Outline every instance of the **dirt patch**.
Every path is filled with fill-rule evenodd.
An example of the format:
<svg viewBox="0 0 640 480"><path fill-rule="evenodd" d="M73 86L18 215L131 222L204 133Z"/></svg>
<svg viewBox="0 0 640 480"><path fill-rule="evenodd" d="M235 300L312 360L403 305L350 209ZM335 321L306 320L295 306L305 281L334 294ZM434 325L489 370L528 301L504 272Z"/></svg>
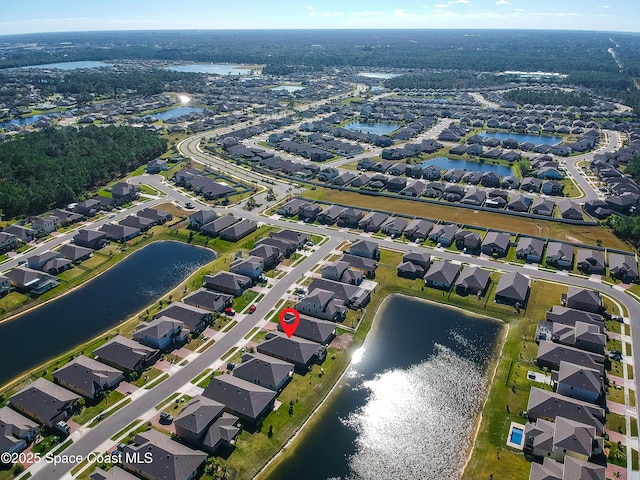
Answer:
<svg viewBox="0 0 640 480"><path fill-rule="evenodd" d="M338 336L333 340L329 346L333 348L340 350L346 350L350 347L353 342L353 336L348 333L344 333Z"/></svg>

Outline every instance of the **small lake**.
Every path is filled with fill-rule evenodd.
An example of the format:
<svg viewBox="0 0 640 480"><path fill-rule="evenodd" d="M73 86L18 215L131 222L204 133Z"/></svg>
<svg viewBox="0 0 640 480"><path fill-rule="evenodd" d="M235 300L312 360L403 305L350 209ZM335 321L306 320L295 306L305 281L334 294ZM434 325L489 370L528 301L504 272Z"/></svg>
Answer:
<svg viewBox="0 0 640 480"><path fill-rule="evenodd" d="M23 372L31 369L97 336L138 312L176 286L197 269L215 258L214 251L173 241L161 241L152 243L135 252L112 268L74 291L5 323L0 324L0 338L5 339L4 345L0 353L0 385L5 384Z"/></svg>
<svg viewBox="0 0 640 480"><path fill-rule="evenodd" d="M160 112L146 115L141 118L153 117L161 120L165 120L179 117L193 113L200 113L204 111L204 109L196 107L176 107Z"/></svg>
<svg viewBox="0 0 640 480"><path fill-rule="evenodd" d="M479 135L483 137L491 138L495 138L502 141L509 138L515 140L520 144L529 142L537 146L539 145L546 144L553 146L561 143L563 139L561 137L553 136L533 135L499 132L490 132L483 131Z"/></svg>
<svg viewBox="0 0 640 480"><path fill-rule="evenodd" d="M362 72L357 75L369 78L380 79L388 79L400 76L400 74L389 73L381 72Z"/></svg>
<svg viewBox="0 0 640 480"><path fill-rule="evenodd" d="M353 362L343 380L294 445L289 447L284 461L270 478L315 480L338 479L360 480L415 479L451 480L459 477L459 472L465 460L475 422L487 390L487 369L493 356L502 324L497 321L470 316L463 312L405 297L393 296L384 302L363 348L354 353Z"/></svg>
<svg viewBox="0 0 640 480"><path fill-rule="evenodd" d="M306 87L301 86L287 85L283 85L271 88L271 90L280 91L294 92L297 91L302 90Z"/></svg>
<svg viewBox="0 0 640 480"><path fill-rule="evenodd" d="M400 125L396 123L386 123L364 122L359 122L355 121L357 122L352 122L343 127L348 130L358 131L364 133L370 134L385 135L390 133L398 129Z"/></svg>
<svg viewBox="0 0 640 480"><path fill-rule="evenodd" d="M11 120L3 122L0 122L0 128L6 128L13 125L26 126L36 122L41 119L53 114L38 114L29 117L23 118L15 118Z"/></svg>
<svg viewBox="0 0 640 480"><path fill-rule="evenodd" d="M489 164L486 160L484 163L467 161L465 160L450 159L445 157L438 157L432 159L426 160L420 163L424 166L429 165L435 165L439 167L443 170L447 170L455 168L469 171L488 172L494 172L502 177L513 175L513 171L511 167L504 165Z"/></svg>
<svg viewBox="0 0 640 480"><path fill-rule="evenodd" d="M251 70L238 65L222 64L193 64L191 65L173 65L167 68L174 71L189 73L201 73L219 75L250 75Z"/></svg>
<svg viewBox="0 0 640 480"><path fill-rule="evenodd" d="M100 61L75 61L73 62L66 62L46 64L26 66L21 68L53 69L67 70L86 69L94 68L107 67L111 65Z"/></svg>

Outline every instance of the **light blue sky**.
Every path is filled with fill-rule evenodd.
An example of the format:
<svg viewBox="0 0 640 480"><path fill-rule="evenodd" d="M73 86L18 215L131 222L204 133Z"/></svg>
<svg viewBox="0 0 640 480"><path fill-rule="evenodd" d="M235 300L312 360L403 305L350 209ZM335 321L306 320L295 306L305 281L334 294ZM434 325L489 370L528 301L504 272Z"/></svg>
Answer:
<svg viewBox="0 0 640 480"><path fill-rule="evenodd" d="M469 0L427 1L405 0L244 0L235 1L205 0L15 0L4 2L0 16L0 34L64 31L159 29L187 29L322 28L513 28L624 31L640 31L640 0Z"/></svg>

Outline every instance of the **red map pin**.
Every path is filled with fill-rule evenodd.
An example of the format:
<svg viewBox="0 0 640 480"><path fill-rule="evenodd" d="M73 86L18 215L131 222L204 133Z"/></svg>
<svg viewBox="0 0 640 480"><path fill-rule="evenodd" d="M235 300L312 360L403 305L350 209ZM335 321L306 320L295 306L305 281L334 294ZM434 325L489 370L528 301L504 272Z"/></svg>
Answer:
<svg viewBox="0 0 640 480"><path fill-rule="evenodd" d="M300 314L295 309L291 308L286 308L281 311L279 318L281 327L289 338L294 334L300 322Z"/></svg>

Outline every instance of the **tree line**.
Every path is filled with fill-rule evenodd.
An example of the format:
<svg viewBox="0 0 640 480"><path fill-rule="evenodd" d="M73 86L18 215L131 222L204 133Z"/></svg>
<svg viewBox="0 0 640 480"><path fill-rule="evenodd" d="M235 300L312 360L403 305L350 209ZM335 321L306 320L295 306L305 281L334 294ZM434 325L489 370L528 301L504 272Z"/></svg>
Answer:
<svg viewBox="0 0 640 480"><path fill-rule="evenodd" d="M166 140L137 128L111 126L103 128L88 126L80 129L69 127L32 133L0 144L0 208L7 217L38 214L50 209L81 199L88 191L124 175L165 152L167 147Z"/></svg>
<svg viewBox="0 0 640 480"><path fill-rule="evenodd" d="M588 94L580 92L554 91L518 88L518 89L508 91L501 94L505 99L510 100L521 105L528 104L534 105L538 104L545 105L559 105L567 107L575 106L579 107L581 106L592 107L593 101Z"/></svg>

